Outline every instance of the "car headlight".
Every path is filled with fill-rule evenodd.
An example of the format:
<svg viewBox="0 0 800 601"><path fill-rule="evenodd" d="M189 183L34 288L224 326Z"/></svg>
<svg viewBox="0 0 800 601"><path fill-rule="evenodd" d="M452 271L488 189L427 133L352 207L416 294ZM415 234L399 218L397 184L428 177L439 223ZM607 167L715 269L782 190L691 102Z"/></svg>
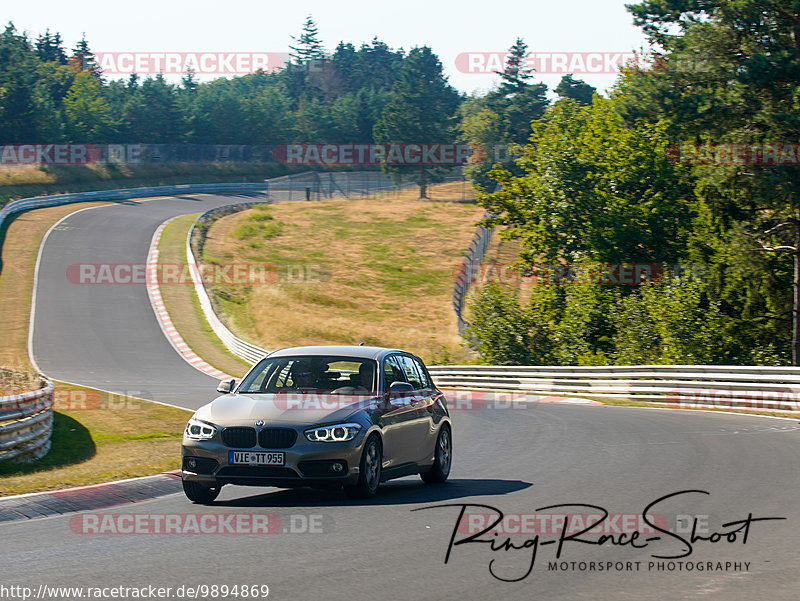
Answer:
<svg viewBox="0 0 800 601"><path fill-rule="evenodd" d="M309 441L316 442L342 442L352 440L357 435L361 428L361 425L356 423L344 423L314 428L304 431L305 436Z"/></svg>
<svg viewBox="0 0 800 601"><path fill-rule="evenodd" d="M216 428L210 424L191 418L188 422L185 431L185 435L189 438L197 440L204 440L211 439L214 435L216 431Z"/></svg>

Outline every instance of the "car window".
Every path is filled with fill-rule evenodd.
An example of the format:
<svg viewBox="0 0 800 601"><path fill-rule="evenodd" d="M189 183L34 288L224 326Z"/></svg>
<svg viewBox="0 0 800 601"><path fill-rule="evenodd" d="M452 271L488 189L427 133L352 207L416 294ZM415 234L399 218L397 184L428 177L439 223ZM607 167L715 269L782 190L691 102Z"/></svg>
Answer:
<svg viewBox="0 0 800 601"><path fill-rule="evenodd" d="M364 374L374 372L376 364L374 360L345 357L321 356L309 356L307 357L291 357L269 358L265 360L245 378L239 390L243 393L271 393L295 390L313 390L323 392L352 389L356 392L368 392L373 390L373 382L362 383L360 370L364 364L371 368Z"/></svg>
<svg viewBox="0 0 800 601"><path fill-rule="evenodd" d="M422 361L415 357L411 357L412 361L416 367L420 377L420 381L422 389L432 389L433 385L428 375L427 371L422 363Z"/></svg>
<svg viewBox="0 0 800 601"><path fill-rule="evenodd" d="M392 383L396 381L405 381L402 370L398 362L396 356L393 355L388 357L384 361L384 376L385 390L388 390Z"/></svg>
<svg viewBox="0 0 800 601"><path fill-rule="evenodd" d="M425 387L422 383L422 379L414 362L411 357L403 355L397 357L403 371L406 381L410 383L414 388L415 390L419 390Z"/></svg>

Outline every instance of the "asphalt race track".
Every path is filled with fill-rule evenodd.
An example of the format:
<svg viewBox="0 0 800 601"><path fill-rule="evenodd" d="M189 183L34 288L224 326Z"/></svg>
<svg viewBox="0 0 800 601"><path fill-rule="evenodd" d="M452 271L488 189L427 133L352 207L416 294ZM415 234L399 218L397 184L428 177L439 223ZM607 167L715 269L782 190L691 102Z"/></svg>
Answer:
<svg viewBox="0 0 800 601"><path fill-rule="evenodd" d="M93 513L129 515L107 522L121 525L168 514L197 514L197 519L229 513L246 525L255 516L269 521L271 534L145 534L94 534L97 517L76 514L0 524L0 558L6 586L132 586L195 587L199 585L269 585L269 599L459 599L653 599L797 600L800 590L799 421L681 411L532 402L514 407L454 411L454 466L448 483L424 486L417 476L386 483L375 499L365 502L348 501L341 493L226 487L214 507L195 506L178 494ZM167 342L155 320L144 286L75 285L66 281L65 268L72 263L143 263L154 229L170 216L198 212L239 199L206 196L123 203L73 214L52 232L43 250L38 285L34 351L39 367L50 377L194 408L214 397L215 381L186 364ZM463 504L469 514L505 512L505 534L449 547L481 529L453 531ZM548 515L569 513L570 526L595 523L602 508L610 512L602 531L615 537L600 545L596 534L574 535L587 543L565 537L556 561L560 529ZM639 517L651 502L686 490L651 507L652 521L672 534L653 529ZM688 548L694 519L698 537Z"/></svg>

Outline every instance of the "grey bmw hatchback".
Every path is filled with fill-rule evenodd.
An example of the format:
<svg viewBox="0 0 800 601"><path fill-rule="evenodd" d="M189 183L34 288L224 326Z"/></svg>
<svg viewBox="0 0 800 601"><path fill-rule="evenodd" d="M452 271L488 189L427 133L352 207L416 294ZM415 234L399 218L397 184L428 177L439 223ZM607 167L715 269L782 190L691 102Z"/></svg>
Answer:
<svg viewBox="0 0 800 601"><path fill-rule="evenodd" d="M422 360L410 353L396 349L361 346L315 346L287 348L270 353L249 371L238 385L234 380L222 381L217 391L224 394L196 411L186 426L182 443L182 485L188 499L205 505L214 501L225 484L260 486L342 488L352 497L372 497L382 481L419 473L425 482L443 482L449 475L452 458L452 426L445 396L434 384Z"/></svg>

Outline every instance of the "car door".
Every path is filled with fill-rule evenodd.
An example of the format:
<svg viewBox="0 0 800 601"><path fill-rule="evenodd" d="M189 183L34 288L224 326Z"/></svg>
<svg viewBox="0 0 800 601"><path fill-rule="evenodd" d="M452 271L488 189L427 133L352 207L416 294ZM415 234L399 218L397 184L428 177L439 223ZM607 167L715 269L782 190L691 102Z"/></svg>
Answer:
<svg viewBox="0 0 800 601"><path fill-rule="evenodd" d="M416 413L418 408L414 402L414 398L398 399L389 399L388 392L391 384L396 381L407 381L397 355L387 355L381 363L381 372L383 397L381 400L384 410L378 419L378 423L382 429L384 462L384 469L390 469L416 461L416 454L414 450L413 422L418 417Z"/></svg>
<svg viewBox="0 0 800 601"><path fill-rule="evenodd" d="M433 420L432 406L435 401L435 395L427 374L417 358L407 354L397 355L405 380L413 385L414 391L410 406L413 411L407 418L405 425L407 431L404 437L405 442L409 445L408 453L414 463L424 463L431 457L435 443L435 428Z"/></svg>

